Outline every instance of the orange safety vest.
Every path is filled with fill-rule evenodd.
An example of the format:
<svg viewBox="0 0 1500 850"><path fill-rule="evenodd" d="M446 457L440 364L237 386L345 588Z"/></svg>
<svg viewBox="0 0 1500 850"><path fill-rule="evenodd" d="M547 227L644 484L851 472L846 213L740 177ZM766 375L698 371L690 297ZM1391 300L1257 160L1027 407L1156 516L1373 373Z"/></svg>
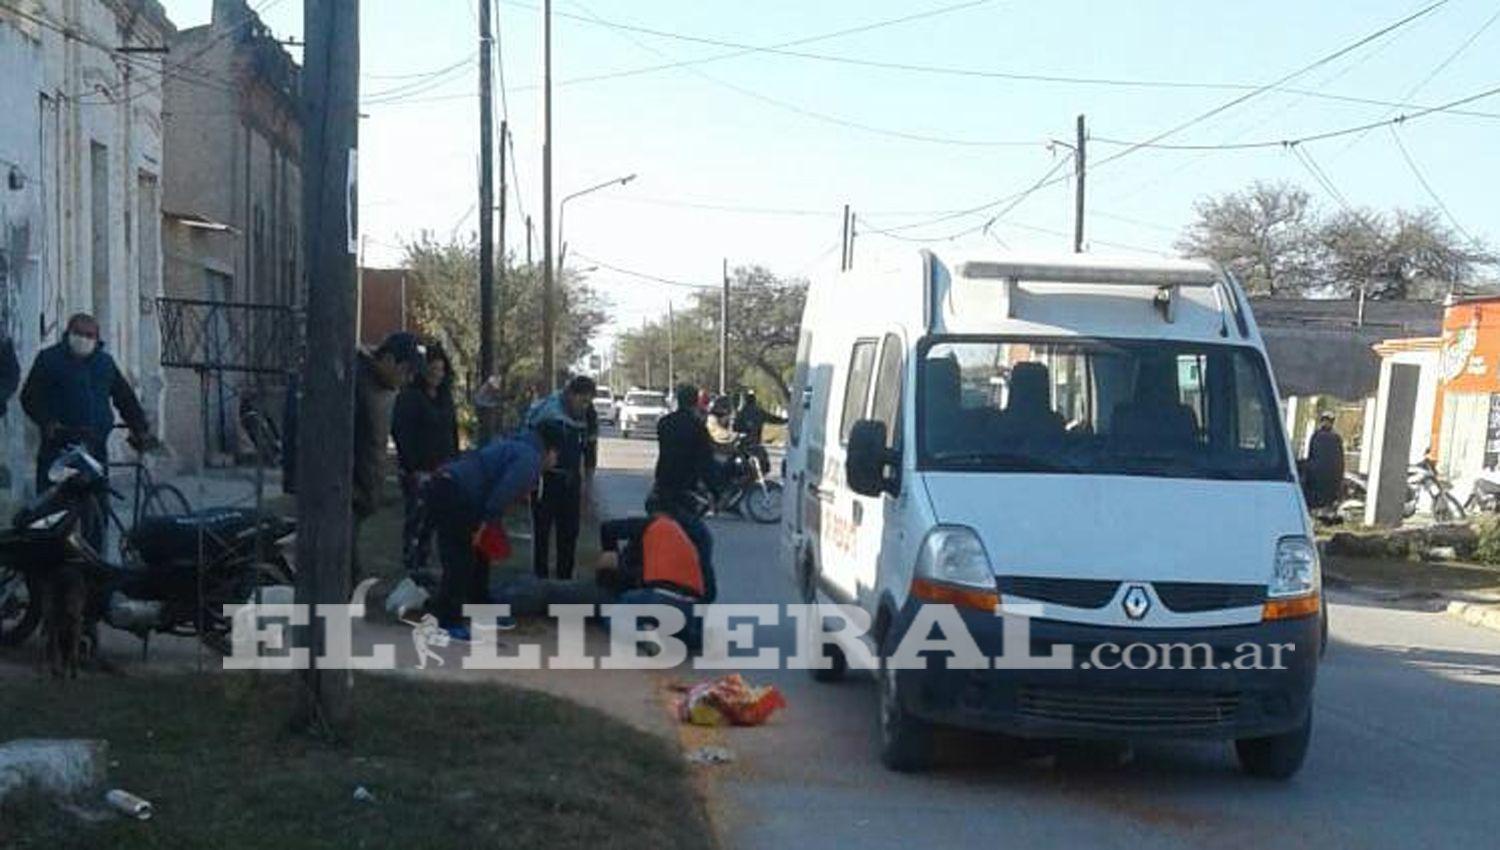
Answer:
<svg viewBox="0 0 1500 850"><path fill-rule="evenodd" d="M677 522L666 516L661 516L652 520L645 528L641 542L642 566L642 582L644 586L665 585L673 589L699 596L705 594L705 585L698 551L691 539Z"/></svg>

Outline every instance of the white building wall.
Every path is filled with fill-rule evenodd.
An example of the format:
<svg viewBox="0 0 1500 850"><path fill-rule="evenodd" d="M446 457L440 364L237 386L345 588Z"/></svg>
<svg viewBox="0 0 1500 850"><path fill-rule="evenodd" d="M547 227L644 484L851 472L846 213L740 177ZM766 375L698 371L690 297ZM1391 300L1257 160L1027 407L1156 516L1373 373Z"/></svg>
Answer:
<svg viewBox="0 0 1500 850"><path fill-rule="evenodd" d="M158 333L152 301L161 291L159 188L163 170L159 54L120 54L115 47L164 44L169 26L154 0L17 0L21 15L0 9L0 161L0 168L21 170L25 188L11 191L8 177L0 173L0 226L8 256L23 257L5 283L3 330L14 338L24 374L39 349L58 340L67 316L78 311L100 314L106 345L141 396L153 421L159 421L161 394ZM36 435L13 402L0 433L13 496L28 489ZM102 191L102 251L94 248L95 182ZM105 146L103 180L95 181L91 150L94 143ZM104 257L105 267L96 268L95 256ZM75 31L77 37L65 38L59 30ZM96 271L101 282L96 299Z"/></svg>

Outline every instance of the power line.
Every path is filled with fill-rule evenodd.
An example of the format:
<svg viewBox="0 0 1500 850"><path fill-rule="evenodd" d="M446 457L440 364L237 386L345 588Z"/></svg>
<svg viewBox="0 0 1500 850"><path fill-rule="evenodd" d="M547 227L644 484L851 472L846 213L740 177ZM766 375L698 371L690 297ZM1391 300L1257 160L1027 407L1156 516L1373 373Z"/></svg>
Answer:
<svg viewBox="0 0 1500 850"><path fill-rule="evenodd" d="M1100 143L1126 147L1128 151L1143 149L1187 151L1244 150L1278 147L1289 147L1364 132L1381 127L1398 125L1443 111L1445 107L1466 104L1500 94L1500 85L1474 94L1459 98L1444 104L1389 118L1344 128L1288 138L1259 140L1250 142L1211 144L1166 144L1150 141L1131 141L1094 136L1091 140ZM1124 154L1115 154L1115 159Z"/></svg>
<svg viewBox="0 0 1500 850"><path fill-rule="evenodd" d="M1471 244L1477 245L1481 244L1458 220L1453 214L1448 206L1433 188L1409 152L1394 125L1390 125L1388 129L1403 159L1422 187L1451 223Z"/></svg>
<svg viewBox="0 0 1500 850"><path fill-rule="evenodd" d="M696 283L666 278L613 265L574 250L572 254L576 258L616 273L660 284L684 288L718 290L722 284L716 283Z"/></svg>
<svg viewBox="0 0 1500 850"><path fill-rule="evenodd" d="M478 54L475 52L454 63L413 81L386 89L361 94L361 101L375 102L383 98L396 97L406 94L415 94L430 90L445 82L458 76L458 72L463 72Z"/></svg>
<svg viewBox="0 0 1500 850"><path fill-rule="evenodd" d="M962 139L930 135L870 125L804 107L722 79L708 74L700 69L682 64L681 69L714 84L750 98L808 118L877 135L935 144L978 147L1027 147L1039 145L1034 141ZM658 56L668 57L663 51L646 44L622 30L614 30L621 36L643 50ZM578 2L577 6L593 17L592 11Z"/></svg>

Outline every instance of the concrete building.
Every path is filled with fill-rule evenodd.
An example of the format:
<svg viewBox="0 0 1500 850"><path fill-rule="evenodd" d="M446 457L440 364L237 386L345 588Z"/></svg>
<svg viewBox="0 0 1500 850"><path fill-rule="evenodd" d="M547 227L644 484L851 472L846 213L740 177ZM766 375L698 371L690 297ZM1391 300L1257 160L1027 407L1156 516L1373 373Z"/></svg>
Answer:
<svg viewBox="0 0 1500 850"><path fill-rule="evenodd" d="M161 118L163 75L161 52L174 29L155 0L10 0L0 5L0 173L0 331L14 338L23 370L28 369L38 349L59 339L68 314L90 311L99 318L105 342L140 395L153 421L158 421L163 399L155 305L161 282L160 189L164 173ZM7 491L16 496L29 487L29 471L37 436L13 403L0 428Z"/></svg>
<svg viewBox="0 0 1500 850"><path fill-rule="evenodd" d="M240 367L274 368L285 347L249 338L264 331L286 333L305 299L301 242L301 143L299 66L244 0L214 0L210 24L180 31L173 37L163 111L168 168L164 186L165 293L171 298L259 306L255 308L196 309L183 314L183 333L195 337L193 358ZM250 451L236 415L242 394L259 389L261 405L279 414L284 384L278 376L240 371L199 371L173 367L167 374L170 399L165 432L187 468L226 463Z"/></svg>

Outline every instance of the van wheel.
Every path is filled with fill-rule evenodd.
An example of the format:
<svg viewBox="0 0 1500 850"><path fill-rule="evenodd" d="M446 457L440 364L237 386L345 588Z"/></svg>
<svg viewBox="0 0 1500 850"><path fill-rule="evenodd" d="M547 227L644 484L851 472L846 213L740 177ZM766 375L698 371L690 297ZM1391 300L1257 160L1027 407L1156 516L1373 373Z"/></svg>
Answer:
<svg viewBox="0 0 1500 850"><path fill-rule="evenodd" d="M1249 775L1259 778L1285 780L1295 775L1302 766L1309 744L1312 721L1310 713L1301 726L1287 733L1259 738L1240 739L1235 741L1235 749L1242 769Z"/></svg>
<svg viewBox="0 0 1500 850"><path fill-rule="evenodd" d="M880 653L878 682L880 716L881 760L886 767L896 772L917 772L929 768L932 762L933 734L931 724L907 712L902 705L899 690L899 677L889 668L888 659L896 648L893 634L888 634Z"/></svg>
<svg viewBox="0 0 1500 850"><path fill-rule="evenodd" d="M846 655L841 648L831 645L826 645L823 649L823 656L832 662L828 668L812 668L810 672L815 681L823 683L833 683L841 681L846 677L848 666Z"/></svg>
<svg viewBox="0 0 1500 850"><path fill-rule="evenodd" d="M1320 648L1319 657L1326 655L1328 640L1329 629L1328 612L1326 595L1320 601L1321 608L1320 615Z"/></svg>

